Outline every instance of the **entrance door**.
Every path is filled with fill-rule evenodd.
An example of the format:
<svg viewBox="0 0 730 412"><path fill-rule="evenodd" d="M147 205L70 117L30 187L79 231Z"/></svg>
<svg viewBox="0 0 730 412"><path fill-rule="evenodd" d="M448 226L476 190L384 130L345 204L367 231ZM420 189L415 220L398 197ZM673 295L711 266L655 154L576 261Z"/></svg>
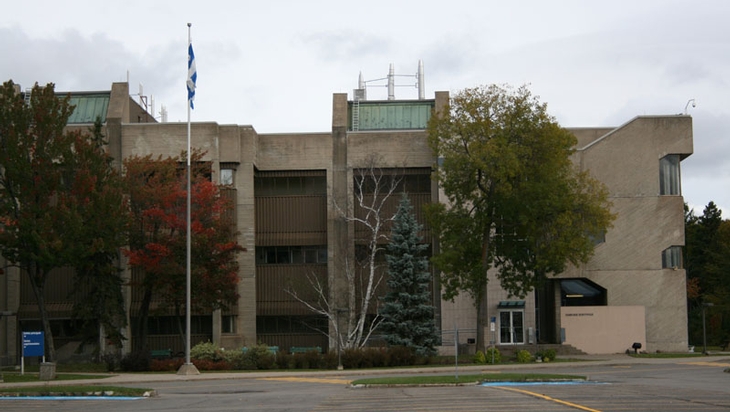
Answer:
<svg viewBox="0 0 730 412"><path fill-rule="evenodd" d="M500 344L524 344L524 311L500 311Z"/></svg>

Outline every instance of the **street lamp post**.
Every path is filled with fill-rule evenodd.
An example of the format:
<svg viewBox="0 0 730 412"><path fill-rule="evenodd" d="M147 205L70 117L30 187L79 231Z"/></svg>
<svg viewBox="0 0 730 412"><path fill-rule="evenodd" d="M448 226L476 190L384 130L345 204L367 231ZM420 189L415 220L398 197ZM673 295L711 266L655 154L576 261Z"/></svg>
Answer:
<svg viewBox="0 0 730 412"><path fill-rule="evenodd" d="M714 306L714 304L710 302L703 302L702 305L702 314L703 336L703 355L707 355L706 333L706 323L705 316L706 308Z"/></svg>

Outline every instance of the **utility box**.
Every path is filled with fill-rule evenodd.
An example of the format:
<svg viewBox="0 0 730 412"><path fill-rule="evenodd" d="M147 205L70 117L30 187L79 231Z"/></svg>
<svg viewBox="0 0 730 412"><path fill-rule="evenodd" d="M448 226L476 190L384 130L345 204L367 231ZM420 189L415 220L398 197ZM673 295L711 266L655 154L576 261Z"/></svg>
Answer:
<svg viewBox="0 0 730 412"><path fill-rule="evenodd" d="M39 380L44 381L56 380L56 363L50 362L42 362L40 365Z"/></svg>

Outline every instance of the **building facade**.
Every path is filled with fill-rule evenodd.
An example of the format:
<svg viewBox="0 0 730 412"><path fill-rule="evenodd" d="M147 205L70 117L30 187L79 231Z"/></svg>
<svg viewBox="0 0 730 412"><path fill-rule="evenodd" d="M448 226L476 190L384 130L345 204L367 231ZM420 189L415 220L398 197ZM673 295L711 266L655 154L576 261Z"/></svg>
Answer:
<svg viewBox="0 0 730 412"><path fill-rule="evenodd" d="M434 99L374 101L350 100L345 93L333 94L331 130L320 133L259 134L252 126L196 122L191 125L191 146L204 150L213 180L225 185L223 192L234 200L239 244L248 250L239 254L239 301L226 311L193 315L193 343L211 339L223 347L235 348L264 342L285 349L292 346L333 346L319 330L330 328L327 319L312 312L300 300L315 299L310 282L313 278L326 285L333 306L342 307L347 258L357 254L360 228L344 215L361 213L355 200L358 171L374 167L400 177L420 222L425 224L420 207L440 199L438 187L429 178L436 161L427 143L425 127L432 111L442 109L448 102L448 92L437 92ZM684 239L684 222L680 180L680 161L692 153L692 124L690 116L640 116L617 128L568 129L579 139L573 161L582 170L587 170L608 187L616 219L603 238L596 240L595 255L586 265L571 268L522 300L511 299L492 278L487 295L489 318L493 320L486 333L496 345L514 348L540 344L566 344L588 353L619 353L639 341L646 350L678 351L687 349L685 273L680 260ZM187 123L158 123L130 96L127 83L114 83L110 91L94 93L73 93L77 107L69 127L89 127L97 113L102 115L110 153L119 161L131 155L176 156L187 148ZM18 270L8 269L0 278L0 296L6 297L0 305L0 354L6 363L18 362L20 332L33 327L38 317L35 302ZM476 330L476 309L468 297L460 296L454 302L442 301L436 275L432 287L436 326L444 333L444 354L453 347L453 332L459 329L459 343L469 347ZM56 278L47 298L58 333L59 357L76 346L70 314L71 305L62 291L71 284L72 270ZM170 319L161 316L151 323L148 346L153 349L172 348L182 350L179 339L168 331ZM140 297L129 286L125 289L126 305L132 326ZM436 246L426 226L422 238L435 250ZM125 266L125 276L130 280L135 274ZM394 211L399 195L387 207Z"/></svg>

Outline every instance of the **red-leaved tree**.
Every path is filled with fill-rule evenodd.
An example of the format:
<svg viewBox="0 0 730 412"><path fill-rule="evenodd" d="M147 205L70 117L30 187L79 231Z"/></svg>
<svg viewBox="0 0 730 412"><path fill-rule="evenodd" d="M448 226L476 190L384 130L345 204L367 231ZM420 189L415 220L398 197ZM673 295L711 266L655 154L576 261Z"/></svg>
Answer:
<svg viewBox="0 0 730 412"><path fill-rule="evenodd" d="M141 270L142 275L135 278L133 286L143 289L143 297L139 314L139 327L135 334L137 341L136 349L147 352L146 344L151 303L155 301L159 310L171 310L177 315L180 337L184 336L182 317L185 308L186 294L187 216L187 177L185 168L180 166L186 161L185 154L172 158L134 156L126 159L124 163L132 223L129 249L125 252L132 267ZM232 215L232 205L220 192L219 187L208 178L210 172L209 164L200 161L201 153L193 152L191 171L191 311L201 313L228 307L237 300L238 267L236 253L246 250L236 243L236 232Z"/></svg>

